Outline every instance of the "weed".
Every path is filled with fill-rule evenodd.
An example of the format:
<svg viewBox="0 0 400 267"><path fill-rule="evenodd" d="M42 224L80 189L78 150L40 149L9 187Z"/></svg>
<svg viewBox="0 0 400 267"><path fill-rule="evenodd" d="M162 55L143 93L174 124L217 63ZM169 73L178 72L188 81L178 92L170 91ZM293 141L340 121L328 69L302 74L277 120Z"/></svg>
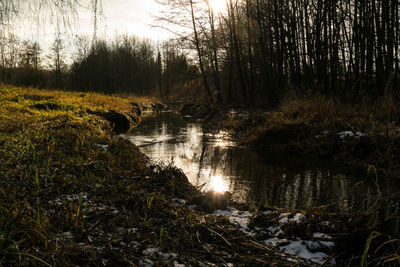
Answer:
<svg viewBox="0 0 400 267"><path fill-rule="evenodd" d="M367 257L372 241L376 238L382 235L383 234L373 231L370 235L366 242L363 254L362 255L361 264L360 262L361 267L364 267L367 263Z"/></svg>
<svg viewBox="0 0 400 267"><path fill-rule="evenodd" d="M162 226L160 230L159 239L159 244L161 247L163 243L162 240L163 240L164 226Z"/></svg>

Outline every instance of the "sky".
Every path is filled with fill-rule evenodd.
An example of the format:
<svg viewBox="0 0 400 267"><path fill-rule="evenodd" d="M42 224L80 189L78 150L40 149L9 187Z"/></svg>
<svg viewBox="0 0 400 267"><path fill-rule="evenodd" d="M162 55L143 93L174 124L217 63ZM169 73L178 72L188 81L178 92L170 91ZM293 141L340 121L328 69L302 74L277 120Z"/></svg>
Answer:
<svg viewBox="0 0 400 267"><path fill-rule="evenodd" d="M135 35L141 38L145 38L150 39L156 42L166 40L174 36L171 33L158 27L155 27L155 18L159 13L161 6L153 0L103 0L103 11L98 23L98 30L97 34L98 38L112 38L118 34L124 34ZM57 31L57 25L56 20L47 14L46 22L39 22L40 27L30 19L23 19L16 32L22 40L28 39L38 41L44 50L50 45L54 39ZM78 8L77 14L78 20L72 23L71 27L66 30L61 30L63 39L72 40L74 36L84 35L93 36L93 13L87 6Z"/></svg>
<svg viewBox="0 0 400 267"><path fill-rule="evenodd" d="M170 38L171 34L159 28L153 27L155 19L160 9L160 6L153 0L103 0L103 17L98 28L99 37L109 37L115 35L116 33L121 34L133 34L142 37L152 39L155 41L161 41ZM93 32L92 15L90 11L86 10L81 10L80 21L81 28L80 31L87 34L92 34Z"/></svg>
<svg viewBox="0 0 400 267"><path fill-rule="evenodd" d="M134 35L140 38L152 39L155 43L161 42L176 36L169 31L156 26L156 16L161 16L161 10L166 8L157 3L156 0L102 0L102 16L99 17L97 35L99 39L113 40L114 36L123 34ZM57 30L57 15L43 14L40 16L34 16L44 21L34 23L31 16L23 16L16 31L21 40L29 40L38 41L43 51L49 51L49 48L56 36ZM85 1L84 6L77 9L77 20L72 19L71 27L66 29L62 29L61 37L64 41L66 47L72 56L75 43L75 37L85 35L91 38L93 35L93 13L89 5L92 0L81 0ZM226 7L226 0L209 0L213 8L217 12L223 12ZM162 25L171 29L170 25ZM174 31L184 31L178 28Z"/></svg>
<svg viewBox="0 0 400 267"><path fill-rule="evenodd" d="M159 27L155 27L156 23L156 16L161 16L161 10L166 8L157 3L156 0L98 0L102 2L102 16L99 18L97 36L104 39L111 39L118 34L124 34L135 35L139 37L150 39L156 42L161 42L170 38L175 37L173 33ZM44 47L49 46L55 38L57 30L56 16L52 16L48 14L45 16L36 16L41 18L46 17L45 22L33 23L32 18L28 16L22 19L22 23L17 31L22 40L29 39L37 41ZM90 0L80 0L83 1L83 7L78 8L77 13L78 21L73 22L71 28L63 32L63 39L68 39L72 40L75 35L82 35L93 36L93 12L89 6ZM226 0L209 0L211 5L216 13L223 12L226 8Z"/></svg>

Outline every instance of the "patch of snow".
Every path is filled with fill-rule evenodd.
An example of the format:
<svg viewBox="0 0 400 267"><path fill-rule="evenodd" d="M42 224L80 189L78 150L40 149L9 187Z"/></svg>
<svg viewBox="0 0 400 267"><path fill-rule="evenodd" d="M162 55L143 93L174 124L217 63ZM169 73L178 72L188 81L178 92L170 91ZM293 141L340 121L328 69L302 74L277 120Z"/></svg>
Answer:
<svg viewBox="0 0 400 267"><path fill-rule="evenodd" d="M97 146L101 148L105 151L107 151L107 150L109 146L110 145L97 144Z"/></svg>
<svg viewBox="0 0 400 267"><path fill-rule="evenodd" d="M310 252L307 248L306 243L303 241L299 240L297 241L293 241L289 244L280 248L286 253L292 255L296 255L303 258L319 264L321 264L325 262L329 259L328 255L322 252Z"/></svg>
<svg viewBox="0 0 400 267"><path fill-rule="evenodd" d="M138 242L137 241L134 241L130 243L135 247L139 247L141 244Z"/></svg>
<svg viewBox="0 0 400 267"><path fill-rule="evenodd" d="M281 218L287 217L291 215L291 213L281 213L280 215L280 219Z"/></svg>
<svg viewBox="0 0 400 267"><path fill-rule="evenodd" d="M73 235L72 232L68 231L69 232L63 232L65 233L58 234L56 239L59 240L69 240L73 239Z"/></svg>
<svg viewBox="0 0 400 267"><path fill-rule="evenodd" d="M338 134L341 139L342 139L348 136L349 137L353 137L354 135L352 131L342 131L344 132L339 132Z"/></svg>
<svg viewBox="0 0 400 267"><path fill-rule="evenodd" d="M268 210L266 211L261 212L266 215L273 214L274 213L278 213L275 211Z"/></svg>
<svg viewBox="0 0 400 267"><path fill-rule="evenodd" d="M285 217L280 220L279 222L283 224L290 222L291 223L296 223L298 224L303 222L307 219L306 218L303 214L299 213L298 213L292 217L291 216L291 215Z"/></svg>
<svg viewBox="0 0 400 267"><path fill-rule="evenodd" d="M217 267L217 265L207 261L208 262L203 263L201 262L197 262L198 266L203 267Z"/></svg>
<svg viewBox="0 0 400 267"><path fill-rule="evenodd" d="M158 248L148 248L146 249L145 249L142 253L147 256L152 256L160 251L159 250Z"/></svg>
<svg viewBox="0 0 400 267"><path fill-rule="evenodd" d="M248 234L253 235L253 233L249 230L249 226L251 219L252 215L253 214L248 211L240 211L236 209L232 208L227 209L229 210L218 210L213 213L213 215L218 216L223 216L228 218L231 223L237 226L242 231Z"/></svg>
<svg viewBox="0 0 400 267"><path fill-rule="evenodd" d="M150 267L154 266L154 262L152 260L146 259L144 260L140 260L139 262L139 266L144 267Z"/></svg>
<svg viewBox="0 0 400 267"><path fill-rule="evenodd" d="M134 234L138 232L138 229L136 228L128 228L127 231L127 233L132 234Z"/></svg>
<svg viewBox="0 0 400 267"><path fill-rule="evenodd" d="M331 240L334 239L330 236L326 234L322 233L314 233L313 236L314 239L320 239Z"/></svg>
<svg viewBox="0 0 400 267"><path fill-rule="evenodd" d="M344 132L339 132L338 135L341 139L343 139L347 137L356 137L365 136L365 134L361 132L357 131L358 132L348 131L342 131Z"/></svg>
<svg viewBox="0 0 400 267"><path fill-rule="evenodd" d="M50 204L54 204L58 206L63 206L65 201L72 202L78 200L82 200L83 204L85 205L87 204L88 194L84 192L83 192L79 194L67 195L65 195L58 198L53 201L49 201Z"/></svg>
<svg viewBox="0 0 400 267"><path fill-rule="evenodd" d="M275 247L279 246L283 244L287 244L288 242L288 240L286 239L278 239L277 237L273 237L273 238L268 239L264 241L265 244L270 247Z"/></svg>
<svg viewBox="0 0 400 267"><path fill-rule="evenodd" d="M176 267L186 267L186 265L185 264L181 264L179 263L175 260L173 263L173 266Z"/></svg>
<svg viewBox="0 0 400 267"><path fill-rule="evenodd" d="M279 225L273 225L275 226L271 226L267 228L267 231L272 235L276 236L280 234L281 233L281 229Z"/></svg>
<svg viewBox="0 0 400 267"><path fill-rule="evenodd" d="M232 215L234 213L230 210L216 210L213 214L213 215L218 216L225 216L227 217Z"/></svg>
<svg viewBox="0 0 400 267"><path fill-rule="evenodd" d="M322 248L321 244L317 241L304 241L304 242L306 245L307 249L313 252L320 250Z"/></svg>
<svg viewBox="0 0 400 267"><path fill-rule="evenodd" d="M333 243L335 242L327 241L319 241L319 243L323 246L327 248L333 248L335 244Z"/></svg>
<svg viewBox="0 0 400 267"><path fill-rule="evenodd" d="M153 259L158 258L162 259L164 261L177 259L179 254L166 252L167 253L162 252L160 248L153 247L149 247L142 252L142 254Z"/></svg>
<svg viewBox="0 0 400 267"><path fill-rule="evenodd" d="M293 214L289 213L276 214L279 216L279 223L270 226L266 228L260 227L256 227L250 231L249 227L253 214L248 211L240 211L233 208L229 208L226 210L218 210L213 213L214 216L224 216L241 231L251 236L262 236L266 234L271 238L264 240L265 246L276 248L280 250L284 253L284 257L288 259L287 255L291 255L295 257L300 257L317 264L322 264L326 262L332 263L333 261L326 253L320 252L325 248L331 249L334 245L333 238L327 234L321 233L313 233L313 240L302 240L298 238L294 240L289 240L285 238L278 238L285 235L283 231L282 226L288 223L300 224L305 222L307 217L300 213ZM294 258L293 258L293 262L300 262ZM272 211L268 211L264 214L270 214ZM328 221L327 224L331 225Z"/></svg>
<svg viewBox="0 0 400 267"><path fill-rule="evenodd" d="M159 252L159 255L164 259L162 260L174 259L178 258L178 255L175 253L165 253Z"/></svg>
<svg viewBox="0 0 400 267"><path fill-rule="evenodd" d="M80 200L80 199L84 201L88 199L88 194L85 192L83 192L79 194L70 195L66 195L65 198L66 200L71 202L76 200Z"/></svg>
<svg viewBox="0 0 400 267"><path fill-rule="evenodd" d="M286 260L293 263L299 263L299 261L298 260L294 258L286 257Z"/></svg>
<svg viewBox="0 0 400 267"><path fill-rule="evenodd" d="M112 215L113 214L115 215L119 213L119 210L115 209L112 211Z"/></svg>

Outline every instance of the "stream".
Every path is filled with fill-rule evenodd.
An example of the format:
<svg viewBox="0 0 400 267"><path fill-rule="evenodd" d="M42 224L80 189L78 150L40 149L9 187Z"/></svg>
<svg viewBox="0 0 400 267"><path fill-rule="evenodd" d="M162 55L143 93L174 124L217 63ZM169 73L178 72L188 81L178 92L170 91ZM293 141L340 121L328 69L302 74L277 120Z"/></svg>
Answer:
<svg viewBox="0 0 400 267"><path fill-rule="evenodd" d="M365 207L376 193L376 185L372 178L365 179L360 174L351 174L332 168L329 163L310 160L284 154L274 153L259 149L238 147L227 133L223 131L211 134L205 131L201 122L194 122L182 117L178 112L164 112L157 115L152 115L143 118L141 123L126 137L138 146L142 152L155 162L166 164L171 163L183 170L191 183L205 191L214 190L220 192L230 192L234 201L238 203L245 203L256 207L266 204L289 209L305 209L316 206L329 205L340 210L352 211Z"/></svg>

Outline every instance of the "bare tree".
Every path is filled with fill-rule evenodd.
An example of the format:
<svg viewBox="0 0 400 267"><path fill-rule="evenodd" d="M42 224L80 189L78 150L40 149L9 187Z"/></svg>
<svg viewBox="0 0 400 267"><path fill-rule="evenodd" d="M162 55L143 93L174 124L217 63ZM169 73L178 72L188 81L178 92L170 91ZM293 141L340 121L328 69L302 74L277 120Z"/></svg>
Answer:
<svg viewBox="0 0 400 267"><path fill-rule="evenodd" d="M62 40L58 34L55 39L51 47L51 55L50 53L51 66L53 70L54 73L55 83L56 88L62 89L64 87L63 84L63 80L62 76L63 70L65 66L64 57L64 50L65 48Z"/></svg>

